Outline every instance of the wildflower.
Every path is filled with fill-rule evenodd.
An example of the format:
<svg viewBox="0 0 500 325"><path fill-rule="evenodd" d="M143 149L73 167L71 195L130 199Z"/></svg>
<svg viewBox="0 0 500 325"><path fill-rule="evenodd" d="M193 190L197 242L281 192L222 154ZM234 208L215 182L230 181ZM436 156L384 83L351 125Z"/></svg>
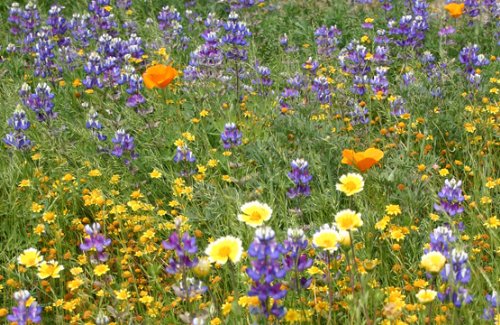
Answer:
<svg viewBox="0 0 500 325"><path fill-rule="evenodd" d="M349 173L346 175L341 176L339 180L341 182L336 184L336 189L339 191L343 192L347 196L351 196L362 191L364 186L364 182L363 177L359 174L353 173Z"/></svg>
<svg viewBox="0 0 500 325"><path fill-rule="evenodd" d="M103 264L99 264L94 267L94 274L100 277L101 276L105 274L110 270L108 266L109 265Z"/></svg>
<svg viewBox="0 0 500 325"><path fill-rule="evenodd" d="M386 212L387 214L392 216L396 216L401 214L401 209L399 205L393 205L391 204L386 206Z"/></svg>
<svg viewBox="0 0 500 325"><path fill-rule="evenodd" d="M436 298L437 294L437 292L433 290L425 289L421 289L416 295L416 296L420 303L425 304L431 302Z"/></svg>
<svg viewBox="0 0 500 325"><path fill-rule="evenodd" d="M65 268L61 265L59 265L57 261L50 261L48 262L42 261L38 268L38 276L40 279L53 278L58 278L60 277L59 273Z"/></svg>
<svg viewBox="0 0 500 325"><path fill-rule="evenodd" d="M24 250L22 254L18 257L18 264L23 265L26 267L35 267L39 265L43 260L43 256L41 256L39 251L35 248L31 248Z"/></svg>
<svg viewBox="0 0 500 325"><path fill-rule="evenodd" d="M162 247L167 250L171 250L175 252L175 255L171 256L166 268L166 272L172 274L179 272L184 272L188 269L195 267L198 262L197 256L192 256L197 252L198 248L196 244L196 239L193 235L192 237L188 232L184 232L180 237L177 230L172 233L168 239L162 242Z"/></svg>
<svg viewBox="0 0 500 325"><path fill-rule="evenodd" d="M162 173L156 169L154 169L150 174L149 172L149 176L154 179L157 179L162 177Z"/></svg>
<svg viewBox="0 0 500 325"><path fill-rule="evenodd" d="M223 146L225 150L229 149L233 147L236 147L242 144L241 137L242 139L242 134L238 129L235 123L226 123L224 127L224 131L222 132L220 136L223 143Z"/></svg>
<svg viewBox="0 0 500 325"><path fill-rule="evenodd" d="M218 239L215 241L209 244L204 253L209 257L210 262L215 262L221 264L227 264L228 260L234 263L238 263L241 258L243 250L242 247L242 243L240 239L232 236L227 236Z"/></svg>
<svg viewBox="0 0 500 325"><path fill-rule="evenodd" d="M92 226L88 225L85 226L85 232L87 235L79 246L81 250L85 252L89 251L93 249L97 252L96 256L98 261L105 262L108 258L108 254L104 251L111 243L111 239L106 238L104 235L100 234L101 227L99 223L93 223Z"/></svg>
<svg viewBox="0 0 500 325"><path fill-rule="evenodd" d="M144 81L145 86L149 89L158 88L162 89L169 85L178 74L177 70L171 67L172 66L168 66L161 64L156 65L146 69L142 76Z"/></svg>
<svg viewBox="0 0 500 325"><path fill-rule="evenodd" d="M12 307L12 314L7 315L7 320L10 322L15 322L19 325L25 325L29 322L36 323L40 323L41 319L42 307L38 306L38 302L34 301L30 294L27 290L22 290L14 293L14 298L18 304L17 307ZM30 304L27 303L31 300Z"/></svg>
<svg viewBox="0 0 500 325"><path fill-rule="evenodd" d="M446 178L445 184L438 194L440 200L440 204L434 204L434 209L439 212L444 212L453 217L454 216L463 212L465 210L461 204L464 200L464 196L462 194L462 188L461 190L462 181L457 181L454 179L450 180Z"/></svg>
<svg viewBox="0 0 500 325"><path fill-rule="evenodd" d="M300 290L299 286L303 288L308 288L312 282L312 278L302 277L299 278L300 273L310 268L313 263L313 259L308 257L305 251L308 245L308 241L305 236L303 231L300 229L288 229L287 234L287 239L284 239L283 246L286 251L283 261L283 264L292 275L292 286L296 291Z"/></svg>
<svg viewBox="0 0 500 325"><path fill-rule="evenodd" d="M441 253L437 251L432 251L422 256L421 263L420 262L421 267L425 268L427 272L432 273L436 273L440 272L443 268L446 262L446 257Z"/></svg>
<svg viewBox="0 0 500 325"><path fill-rule="evenodd" d="M308 162L303 159L296 159L291 162L292 171L288 173L288 177L294 182L295 186L289 189L287 193L287 196L292 199L299 196L310 196L310 189L309 182L313 179L309 172L308 166Z"/></svg>
<svg viewBox="0 0 500 325"><path fill-rule="evenodd" d="M358 228L363 225L363 222L361 218L361 214L356 212L349 209L344 209L346 210L339 211L335 216L335 223L337 227L341 230L346 231L354 231Z"/></svg>
<svg viewBox="0 0 500 325"><path fill-rule="evenodd" d="M333 252L338 249L339 239L339 234L337 230L329 225L325 223L313 236L312 242L314 246L325 250L329 252Z"/></svg>
<svg viewBox="0 0 500 325"><path fill-rule="evenodd" d="M27 118L25 112L21 109L16 109L13 114L11 118L9 118L7 122L9 126L13 128L15 131L8 134L3 138L4 143L19 150L25 149L29 149L32 143L23 132L30 127L30 123Z"/></svg>
<svg viewBox="0 0 500 325"><path fill-rule="evenodd" d="M486 295L486 299L489 304L489 306L484 309L483 314L483 319L488 320L493 320L495 317L495 311L498 307L498 301L497 297L498 297L497 291L494 291L490 294ZM498 314L497 317L499 317Z"/></svg>
<svg viewBox="0 0 500 325"><path fill-rule="evenodd" d="M483 224L486 228L491 229L498 229L496 228L500 227L500 220L495 216L488 218L484 224Z"/></svg>
<svg viewBox="0 0 500 325"><path fill-rule="evenodd" d="M193 268L193 272L194 272L196 276L201 277L206 277L210 272L211 266L210 261L208 257L201 257L200 259L199 257L198 264Z"/></svg>
<svg viewBox="0 0 500 325"><path fill-rule="evenodd" d="M116 290L114 290L114 293L117 299L120 300L125 300L129 298L130 296L130 294L127 289L122 289L118 291Z"/></svg>
<svg viewBox="0 0 500 325"><path fill-rule="evenodd" d="M286 296L287 290L282 289L282 284L280 280L286 275L287 271L285 267L281 264L281 258L285 250L282 245L276 242L275 237L275 233L270 227L261 227L256 229L254 240L248 250L248 254L253 260L247 271L248 276L253 280L252 286L248 293L248 296L258 296L260 303L259 308L252 308L251 312L263 315L267 318L272 315L279 319L285 315L285 308L278 304L277 300L282 299ZM270 299L274 300L272 304L269 303Z"/></svg>
<svg viewBox="0 0 500 325"><path fill-rule="evenodd" d="M463 14L465 5L462 3L458 4L458 3L451 2L453 3L449 3L443 7L449 13L451 17L455 18L459 18Z"/></svg>
<svg viewBox="0 0 500 325"><path fill-rule="evenodd" d="M384 154L381 150L374 148L370 148L362 152L356 152L353 150L347 149L343 150L342 155L342 163L349 165L354 165L359 171L364 172L371 168L371 167L377 163L383 158Z"/></svg>
<svg viewBox="0 0 500 325"><path fill-rule="evenodd" d="M240 209L242 213L238 215L238 220L244 222L248 225L252 227L256 227L261 226L264 222L269 220L272 214L272 210L267 204L256 201L254 201L243 204Z"/></svg>

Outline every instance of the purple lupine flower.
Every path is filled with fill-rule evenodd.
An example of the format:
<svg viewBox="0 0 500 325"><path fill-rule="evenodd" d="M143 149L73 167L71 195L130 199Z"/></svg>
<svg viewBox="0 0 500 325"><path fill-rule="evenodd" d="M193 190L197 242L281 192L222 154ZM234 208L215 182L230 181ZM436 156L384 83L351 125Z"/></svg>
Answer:
<svg viewBox="0 0 500 325"><path fill-rule="evenodd" d="M38 120L43 122L48 120L55 119L58 114L53 111L54 105L53 99L55 95L51 92L51 88L45 83L38 84L36 88L34 93L30 93L31 88L28 84L24 83L21 88L19 92L21 99L22 103L28 108L35 112Z"/></svg>
<svg viewBox="0 0 500 325"><path fill-rule="evenodd" d="M187 277L185 281L180 281L178 285L172 285L172 288L176 296L182 299L190 299L203 294L208 290L208 286L207 288L202 281L189 277Z"/></svg>
<svg viewBox="0 0 500 325"><path fill-rule="evenodd" d="M399 96L394 99L395 100L390 101L391 115L397 117L399 117L403 115L404 114L408 113L408 112L405 107L405 102L403 98Z"/></svg>
<svg viewBox="0 0 500 325"><path fill-rule="evenodd" d="M222 38L222 43L230 46L225 53L227 59L232 60L243 61L247 61L248 55L246 48L248 44L247 38L251 36L252 34L244 22L239 21L239 16L235 12L231 12L228 17L228 21L223 24L226 34Z"/></svg>
<svg viewBox="0 0 500 325"><path fill-rule="evenodd" d="M393 7L391 2L393 1L391 0L379 0L379 1L382 5L381 4L382 8L386 11L388 11L392 10Z"/></svg>
<svg viewBox="0 0 500 325"><path fill-rule="evenodd" d="M241 145L242 141L241 142L242 134L238 129L235 123L226 123L224 127L224 131L222 132L220 136L223 143L223 146L225 150Z"/></svg>
<svg viewBox="0 0 500 325"><path fill-rule="evenodd" d="M196 159L194 155L190 149L186 146L178 146L176 150L176 152L173 159L175 163L184 162L195 163Z"/></svg>
<svg viewBox="0 0 500 325"><path fill-rule="evenodd" d="M368 108L367 110L366 106L362 106L356 103L353 110L347 114L351 118L350 123L352 126L360 124L368 124L370 121Z"/></svg>
<svg viewBox="0 0 500 325"><path fill-rule="evenodd" d="M135 148L134 143L134 138L123 129L119 129L119 130L115 132L115 136L113 137L112 141L115 145L111 153L112 155L117 157L121 157L128 152L131 159L136 159L138 156L134 149ZM125 160L126 163L129 163L129 160Z"/></svg>
<svg viewBox="0 0 500 325"><path fill-rule="evenodd" d="M271 72L269 68L258 64L256 62L255 67L258 77L252 81L253 84L258 85L262 88L267 87L271 87L273 84L273 80L270 78Z"/></svg>
<svg viewBox="0 0 500 325"><path fill-rule="evenodd" d="M42 28L37 34L37 40L33 48L35 56L34 65L35 63L34 76L44 78L51 76L55 73L57 75L62 72L62 68L56 65L55 60L54 61L55 56L53 52L55 45L49 37L49 33L46 28Z"/></svg>
<svg viewBox="0 0 500 325"><path fill-rule="evenodd" d="M289 46L289 40L287 34L282 34L284 35L280 37L279 41L281 46L286 53L291 53L299 51L297 46Z"/></svg>
<svg viewBox="0 0 500 325"><path fill-rule="evenodd" d="M312 277L300 276L299 275L306 270L311 267L313 263L313 259L309 258L305 251L308 245L308 242L302 230L300 229L288 229L287 234L287 239L284 239L283 246L286 251L286 253L283 259L283 264L292 276L292 286L295 290L306 289L309 287L312 281Z"/></svg>
<svg viewBox="0 0 500 325"><path fill-rule="evenodd" d="M278 300L282 299L286 296L287 291L281 289L282 283L279 281L286 275L287 271L285 267L279 262L285 251L282 245L277 242L275 238L275 232L269 227L261 227L256 229L254 240L250 245L248 251L248 255L252 258L251 265L247 270L247 274L253 281L251 288L248 293L248 296L257 296L261 306L251 308L251 313L262 315L263 317L267 318L271 315L279 319L285 315L285 308L279 304ZM270 297L274 299L274 303L270 307L269 302Z"/></svg>
<svg viewBox="0 0 500 325"><path fill-rule="evenodd" d="M310 175L308 166L308 162L303 159L296 159L291 162L291 166L292 170L288 173L288 177L294 182L294 187L290 188L287 193L287 196L292 199L301 196L309 196L311 191L309 183L312 179L312 175Z"/></svg>
<svg viewBox="0 0 500 325"><path fill-rule="evenodd" d="M116 0L116 4L118 8L125 10L127 10L131 8L132 4L132 0Z"/></svg>
<svg viewBox="0 0 500 325"><path fill-rule="evenodd" d="M313 81L311 88L312 91L316 93L316 96L321 105L325 105L330 104L332 95L330 90L329 87L328 79L323 76L319 76L321 77L316 77Z"/></svg>
<svg viewBox="0 0 500 325"><path fill-rule="evenodd" d="M484 54L479 53L480 50L478 45L474 44L462 49L459 54L459 61L465 66L464 71L466 74L467 79L472 85L479 86L481 79L481 75L477 72L476 68L484 66L490 63Z"/></svg>
<svg viewBox="0 0 500 325"><path fill-rule="evenodd" d="M181 238L176 230L174 231L167 240L162 241L162 246L164 249L173 251L175 254L170 259L165 269L167 273L172 274L181 273L196 266L199 261L195 255L198 249L196 243L196 239L194 236L190 236L188 232L184 232Z"/></svg>
<svg viewBox="0 0 500 325"><path fill-rule="evenodd" d="M182 25L180 23L182 19L180 14L175 7L171 6L164 6L160 12L157 17L159 29L163 32L165 43L169 45L173 45L174 40L179 38L182 33L183 29Z"/></svg>
<svg viewBox="0 0 500 325"><path fill-rule="evenodd" d="M318 55L327 57L331 56L336 49L339 43L339 39L342 33L336 26L325 27L327 26L322 26L316 30L314 34L315 37L315 41L317 45L317 49Z"/></svg>
<svg viewBox="0 0 500 325"><path fill-rule="evenodd" d="M83 240L79 247L82 251L87 252L93 249L96 251L96 257L92 256L93 259L101 262L105 262L109 256L105 250L111 243L111 239L107 238L102 234L100 233L101 227L99 223L94 223L91 225L86 225L84 228L85 232L87 235Z"/></svg>
<svg viewBox="0 0 500 325"><path fill-rule="evenodd" d="M468 255L466 252L455 249L453 249L450 256L449 261L442 270L440 274L443 281L452 281L454 285L460 285L469 284L471 277L471 271L467 264L468 259Z"/></svg>
<svg viewBox="0 0 500 325"><path fill-rule="evenodd" d="M480 13L480 9L479 7L480 5L478 0L464 0L465 9L465 13L471 17L472 18L478 16Z"/></svg>
<svg viewBox="0 0 500 325"><path fill-rule="evenodd" d="M187 81L214 79L218 79L221 75L221 66L224 59L224 55L221 49L221 44L217 35L217 29L212 27L213 29L207 29L200 35L206 42L190 54L190 59L189 64L184 71L184 79Z"/></svg>
<svg viewBox="0 0 500 325"><path fill-rule="evenodd" d="M408 71L401 76L404 84L405 86L409 86L411 84L415 81L415 77L413 72L412 71Z"/></svg>
<svg viewBox="0 0 500 325"><path fill-rule="evenodd" d="M255 3L255 0L227 0L229 4L230 8L230 10L235 11L240 10L244 8L248 8L252 7Z"/></svg>
<svg viewBox="0 0 500 325"><path fill-rule="evenodd" d="M86 122L86 128L90 130L91 130L92 134L96 136L97 137L99 141L105 141L107 138L107 136L103 134L100 130L104 129L103 128L102 124L98 121L98 113L94 111L90 113L88 118Z"/></svg>
<svg viewBox="0 0 500 325"><path fill-rule="evenodd" d="M29 322L34 323L40 323L41 319L42 307L35 301L32 302L28 308L26 305L26 303L31 296L28 290L21 290L14 293L14 298L18 305L12 308L12 314L7 315L7 320L10 322L15 322L19 325L25 325Z"/></svg>
<svg viewBox="0 0 500 325"><path fill-rule="evenodd" d="M370 81L371 87L375 95L380 95L387 96L389 91L389 82L386 75L389 68L385 67L377 67L375 70L376 73Z"/></svg>
<svg viewBox="0 0 500 325"><path fill-rule="evenodd" d="M433 231L430 235L430 247L428 251L437 251L441 253L446 257L449 257L450 248L450 244L455 242L456 238L451 231L450 227L444 226L439 226L433 230Z"/></svg>
<svg viewBox="0 0 500 325"><path fill-rule="evenodd" d="M90 19L90 14L79 15L81 14L73 14L73 15L68 24L68 28L69 28L74 41L82 47L89 47L90 41L93 37L93 33L90 28L91 24Z"/></svg>
<svg viewBox="0 0 500 325"><path fill-rule="evenodd" d="M306 59L306 62L302 64L302 69L306 72L313 76L316 75L316 72L319 67L319 63L316 61L311 58L313 57L309 57L307 61Z"/></svg>
<svg viewBox="0 0 500 325"><path fill-rule="evenodd" d="M126 105L129 107L135 107L146 102L145 98L144 97L140 92L142 90L143 86L143 81L142 76L139 75L134 73L129 76L128 77L128 87L126 91L130 96L126 101Z"/></svg>
<svg viewBox="0 0 500 325"><path fill-rule="evenodd" d="M52 5L48 12L48 16L46 22L47 25L50 26L50 34L52 37L57 36L61 40L66 32L68 28L67 24L66 19L61 13L64 8L63 6L56 5Z"/></svg>
<svg viewBox="0 0 500 325"><path fill-rule="evenodd" d="M486 294L486 299L489 304L489 306L484 309L483 314L483 319L488 320L493 320L495 317L495 311L498 307L498 296L497 291L494 290L491 294Z"/></svg>
<svg viewBox="0 0 500 325"><path fill-rule="evenodd" d="M9 10L9 15L7 21L11 27L10 28L10 32L14 35L18 35L21 31L20 26L22 18L23 20L22 14L23 16L23 11L20 6L18 2L13 2Z"/></svg>
<svg viewBox="0 0 500 325"><path fill-rule="evenodd" d="M411 0L405 2L405 5L410 6L412 11L412 15L406 15L401 17L397 23L395 20L389 20L388 25L389 33L391 36L393 42L402 47L407 47L414 48L421 47L425 38L426 33L429 29L428 18L428 14L427 10L429 6L425 0Z"/></svg>
<svg viewBox="0 0 500 325"><path fill-rule="evenodd" d="M26 114L22 109L18 108L14 112L11 118L7 120L8 125L14 129L14 131L9 133L2 139L6 145L10 146L19 150L23 150L31 148L31 142L23 132L30 127L30 123L27 119Z"/></svg>
<svg viewBox="0 0 500 325"><path fill-rule="evenodd" d="M440 200L440 204L434 204L434 209L439 212L443 212L447 214L452 217L458 214L461 214L464 210L462 203L464 201L464 197L462 193L462 181L457 181L454 179L446 179L445 184L438 194Z"/></svg>
<svg viewBox="0 0 500 325"><path fill-rule="evenodd" d="M374 43L377 44L388 44L390 41L389 37L386 35L386 31L383 29L378 29L376 33L377 34L374 39Z"/></svg>
<svg viewBox="0 0 500 325"><path fill-rule="evenodd" d="M101 76L103 72L103 64L100 55L96 52L92 52L88 57L88 61L85 63L84 68L86 75L82 82L86 89L98 88L102 88L104 85Z"/></svg>
<svg viewBox="0 0 500 325"><path fill-rule="evenodd" d="M90 18L91 25L90 23L89 27L98 34L107 33L111 35L115 35L117 34L116 30L117 24L112 13L107 8L110 4L110 0L90 0L88 7L88 11L91 13Z"/></svg>

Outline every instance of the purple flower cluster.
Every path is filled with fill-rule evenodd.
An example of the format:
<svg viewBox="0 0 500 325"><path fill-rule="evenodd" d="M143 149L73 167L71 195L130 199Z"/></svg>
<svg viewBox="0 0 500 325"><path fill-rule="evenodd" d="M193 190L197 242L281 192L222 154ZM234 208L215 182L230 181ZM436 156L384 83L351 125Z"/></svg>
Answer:
<svg viewBox="0 0 500 325"><path fill-rule="evenodd" d="M22 10L18 3L14 2L11 6L9 13L8 21L10 25L10 30L13 35L18 35L22 41L23 48L22 49L24 53L30 52L31 48L31 44L34 42L36 33L41 22L40 15L37 6L30 1Z"/></svg>
<svg viewBox="0 0 500 325"><path fill-rule="evenodd" d="M99 141L105 141L108 137L101 132L103 128L102 124L98 121L98 113L94 111L90 113L87 121L86 122L86 128L90 130L91 130L92 134L96 136L97 137Z"/></svg>
<svg viewBox="0 0 500 325"><path fill-rule="evenodd" d="M174 162L181 165L181 169L180 173L182 177L187 177L195 172L191 165L196 162L196 158L188 146L184 145L185 146L178 146L176 150L176 152L173 159Z"/></svg>
<svg viewBox="0 0 500 325"><path fill-rule="evenodd" d="M291 103L293 101L298 99L302 90L305 86L305 82L304 77L300 74L296 74L294 77L287 79L287 86L281 94L281 97L279 101L281 113L285 113L293 109Z"/></svg>
<svg viewBox="0 0 500 325"><path fill-rule="evenodd" d="M353 77L353 85L350 90L355 94L362 95L366 92L365 85L369 84L369 80L367 76L370 70L369 63L367 59L368 49L364 46L359 44L358 40L354 40L341 50L338 56L342 70Z"/></svg>
<svg viewBox="0 0 500 325"><path fill-rule="evenodd" d="M459 59L460 63L464 65L464 71L466 75L469 82L474 85L478 86L481 80L481 76L476 70L476 68L484 66L490 63L484 54L479 53L480 50L478 45L474 44L463 48L459 54Z"/></svg>
<svg viewBox="0 0 500 325"><path fill-rule="evenodd" d="M111 239L107 238L102 234L100 233L101 227L99 223L94 223L91 225L86 225L84 228L85 232L87 235L83 240L79 247L82 251L87 252L93 250L96 252L96 257L92 256L92 261L95 262L99 261L104 262L108 260L109 254L105 250L111 243Z"/></svg>
<svg viewBox="0 0 500 325"><path fill-rule="evenodd" d="M273 81L270 77L271 73L271 70L267 67L260 65L257 62L255 65L255 69L257 74L257 78L253 80L252 79L252 84L259 85L261 89L260 88L261 93L265 93L262 88L268 88L272 86L273 85Z"/></svg>
<svg viewBox="0 0 500 325"><path fill-rule="evenodd" d="M312 83L311 90L316 93L316 96L321 105L329 105L331 102L331 97L332 97L327 78L323 76L319 76L314 79Z"/></svg>
<svg viewBox="0 0 500 325"><path fill-rule="evenodd" d="M21 109L16 109L13 114L12 117L7 120L9 126L15 130L7 134L3 139L4 143L10 146L19 150L25 149L29 149L31 146L31 141L27 137L24 132L26 130L30 127L30 123L27 118L25 112Z"/></svg>
<svg viewBox="0 0 500 325"><path fill-rule="evenodd" d="M196 266L199 261L195 255L198 249L196 243L196 239L194 236L190 236L188 232L184 232L180 237L178 232L174 231L167 240L162 241L162 246L164 249L173 251L175 254L170 259L165 269L167 273L172 274L183 272Z"/></svg>
<svg viewBox="0 0 500 325"><path fill-rule="evenodd" d="M440 200L440 204L434 204L434 209L439 212L443 212L448 214L449 216L453 217L458 214L461 214L464 210L462 203L464 201L464 197L462 193L462 181L457 181L454 179L446 179L445 184L438 194Z"/></svg>
<svg viewBox="0 0 500 325"><path fill-rule="evenodd" d="M248 44L247 38L253 34L249 30L244 22L239 21L239 17L237 13L231 12L228 17L228 21L223 24L223 27L226 33L222 38L222 44L230 45L225 54L227 59L231 60L242 61L247 61L248 55L248 51L245 49Z"/></svg>
<svg viewBox="0 0 500 325"><path fill-rule="evenodd" d="M248 296L257 296L261 306L251 308L251 312L255 314L261 315L267 319L271 315L279 319L285 315L285 308L279 304L278 300L282 299L287 295L287 290L283 290L280 279L284 278L287 272L286 268L281 263L281 258L286 251L283 246L276 241L275 236L275 232L269 227L261 227L256 229L254 240L250 245L248 251L248 255L252 258L251 265L246 271L248 275L253 281L251 288L248 293ZM273 305L269 305L270 298L274 299Z"/></svg>
<svg viewBox="0 0 500 325"><path fill-rule="evenodd" d="M164 6L160 12L157 17L158 21L158 25L159 29L163 32L164 36L164 40L166 44L172 45L173 41L178 38L179 38L182 33L183 29L182 25L180 23L182 19L180 14L175 7L171 6Z"/></svg>
<svg viewBox="0 0 500 325"><path fill-rule="evenodd" d="M238 129L235 123L226 123L224 127L224 131L222 132L220 136L223 143L223 146L225 150L241 145L242 141L241 142L242 134Z"/></svg>
<svg viewBox="0 0 500 325"><path fill-rule="evenodd" d="M430 235L430 248L425 252L432 251L436 251L441 253L445 256L449 258L450 244L455 242L456 238L451 231L450 227L446 226L439 226L433 230L433 231Z"/></svg>
<svg viewBox="0 0 500 325"><path fill-rule="evenodd" d="M131 159L135 159L139 156L135 151L134 138L124 130L122 129L115 132L115 136L112 138L112 142L115 144L111 154L117 157L121 157L128 152ZM125 163L129 163L129 160L125 160Z"/></svg>
<svg viewBox="0 0 500 325"><path fill-rule="evenodd" d="M390 101L391 115L398 117L402 116L404 114L408 113L408 112L405 107L405 100L401 97L399 96L394 99L395 100Z"/></svg>
<svg viewBox="0 0 500 325"><path fill-rule="evenodd" d="M325 25L316 30L314 34L317 47L317 51L320 56L330 57L337 48L337 46L339 43L339 39L342 33L336 26L330 26L328 29Z"/></svg>
<svg viewBox="0 0 500 325"><path fill-rule="evenodd" d="M308 166L308 162L303 159L296 159L291 162L291 166L292 170L288 173L288 177L294 182L294 186L288 190L287 195L291 199L302 196L309 196L311 191L309 183L312 179L312 175L310 175Z"/></svg>
<svg viewBox="0 0 500 325"><path fill-rule="evenodd" d="M401 17L397 23L395 20L389 20L388 24L389 32L393 42L399 46L413 48L421 47L425 38L426 33L429 29L428 18L428 14L427 10L429 6L425 0L412 0L408 1L405 1L405 5L411 7L411 14L407 15Z"/></svg>
<svg viewBox="0 0 500 325"><path fill-rule="evenodd" d="M206 20L206 25L211 26L200 35L205 41L204 45L199 46L196 50L191 53L189 64L184 71L184 79L188 81L216 79L220 78L221 74L221 66L224 59L224 55L221 49L221 43L217 35L218 28L212 25L217 25L218 23L213 21L210 17Z"/></svg>
<svg viewBox="0 0 500 325"><path fill-rule="evenodd" d="M495 311L498 307L498 296L497 291L494 291L490 294L486 294L486 299L489 305L488 307L484 309L483 314L483 319L488 320L493 320L495 317Z"/></svg>
<svg viewBox="0 0 500 325"><path fill-rule="evenodd" d="M310 285L312 281L312 277L301 276L303 272L311 267L314 261L309 257L305 251L308 246L308 241L305 236L303 231L300 229L288 229L287 234L287 239L284 240L283 245L286 252L282 262L290 274L292 274L292 279L291 283L293 289L298 291L302 289L307 289Z"/></svg>
<svg viewBox="0 0 500 325"><path fill-rule="evenodd" d="M347 114L350 118L350 124L353 126L361 124L367 124L370 122L369 113L368 109L363 105L356 103L354 106L353 110L351 111Z"/></svg>
<svg viewBox="0 0 500 325"><path fill-rule="evenodd" d="M111 35L116 35L117 33L116 28L117 24L111 11L106 7L110 6L110 0L91 0L88 5L88 10L90 13L90 25L91 30L99 34L107 33Z"/></svg>
<svg viewBox="0 0 500 325"><path fill-rule="evenodd" d="M41 316L42 311L42 307L38 305L36 301L32 302L29 307L26 306L27 300L31 297L30 293L26 290L21 290L14 293L14 298L18 305L12 308L12 313L7 316L7 321L16 323L19 325L25 325L29 323L40 323L42 319Z"/></svg>
<svg viewBox="0 0 500 325"><path fill-rule="evenodd" d="M35 93L31 93L31 88L28 84L24 83L21 87L19 94L22 102L24 106L30 109L35 112L38 120L41 122L57 118L57 113L53 111L54 105L53 99L55 95L51 92L51 88L45 83L38 84L35 89Z"/></svg>
<svg viewBox="0 0 500 325"><path fill-rule="evenodd" d="M471 275L471 271L468 265L468 254L462 250L452 249L448 262L440 273L442 280L449 283L449 284L444 293L438 293L438 298L442 301L451 301L458 308L465 304L471 303L473 298L468 292L468 290L465 286L470 282Z"/></svg>

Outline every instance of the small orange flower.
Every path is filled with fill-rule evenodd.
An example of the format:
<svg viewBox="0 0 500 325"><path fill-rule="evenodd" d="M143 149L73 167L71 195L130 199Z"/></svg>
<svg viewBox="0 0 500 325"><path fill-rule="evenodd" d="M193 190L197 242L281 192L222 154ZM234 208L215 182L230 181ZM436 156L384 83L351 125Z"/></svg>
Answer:
<svg viewBox="0 0 500 325"><path fill-rule="evenodd" d="M356 152L353 150L347 149L343 150L342 155L343 157L341 163L349 165L354 165L359 171L364 172L371 168L375 164L377 163L383 158L384 154L381 150L374 148L370 148L362 152Z"/></svg>
<svg viewBox="0 0 500 325"><path fill-rule="evenodd" d="M450 3L446 5L445 4L444 9L449 12L450 16L454 18L458 18L463 15L465 5L463 3L457 4L459 3Z"/></svg>
<svg viewBox="0 0 500 325"><path fill-rule="evenodd" d="M177 70L170 66L159 64L150 67L146 69L142 76L146 87L149 89L156 88L164 88L172 82L172 81L178 74Z"/></svg>

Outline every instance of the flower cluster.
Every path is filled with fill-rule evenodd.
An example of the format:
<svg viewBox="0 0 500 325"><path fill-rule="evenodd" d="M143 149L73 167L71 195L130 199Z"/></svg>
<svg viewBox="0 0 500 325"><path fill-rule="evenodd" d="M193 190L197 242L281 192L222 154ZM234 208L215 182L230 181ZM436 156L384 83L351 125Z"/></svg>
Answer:
<svg viewBox="0 0 500 325"><path fill-rule="evenodd" d="M292 199L301 196L309 196L311 192L310 186L309 184L312 179L312 175L310 175L309 170L309 166L308 162L303 159L296 159L291 162L291 166L292 170L288 173L288 177L293 181L294 187L290 188L287 193L287 196Z"/></svg>

